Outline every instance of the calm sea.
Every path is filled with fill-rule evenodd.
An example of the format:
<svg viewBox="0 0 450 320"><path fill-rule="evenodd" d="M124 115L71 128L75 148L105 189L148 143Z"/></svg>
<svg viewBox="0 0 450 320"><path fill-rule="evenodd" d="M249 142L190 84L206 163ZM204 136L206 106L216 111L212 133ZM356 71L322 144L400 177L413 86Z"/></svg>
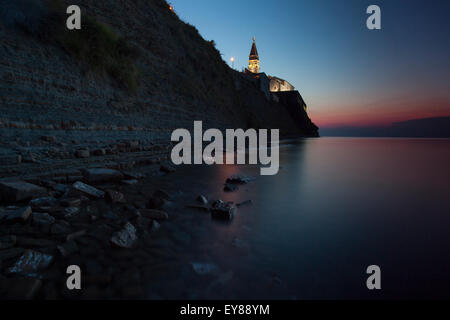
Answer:
<svg viewBox="0 0 450 320"><path fill-rule="evenodd" d="M280 147L281 172L275 176L259 176L259 168L252 166L220 166L198 169L192 167L181 170L181 175L202 182L192 185L193 192L206 193L210 197L237 202L252 200L253 204L241 207L231 224L216 223L202 216L189 222L187 229L194 233L192 243L186 248L185 265L193 263L203 264L205 276L186 271L179 274L183 280L177 284L186 288L181 298L312 299L450 297L450 140L440 139L320 138L289 141ZM255 181L243 186L235 193L224 193L222 189L225 179L233 174L257 176ZM369 291L366 286L366 267L377 264L381 269L381 291Z"/></svg>

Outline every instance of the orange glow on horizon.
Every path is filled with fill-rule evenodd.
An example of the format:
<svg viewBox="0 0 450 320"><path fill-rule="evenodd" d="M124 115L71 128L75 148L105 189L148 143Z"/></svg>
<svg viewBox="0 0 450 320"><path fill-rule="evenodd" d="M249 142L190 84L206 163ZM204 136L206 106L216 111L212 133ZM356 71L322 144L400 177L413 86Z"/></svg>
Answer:
<svg viewBox="0 0 450 320"><path fill-rule="evenodd" d="M427 101L401 101L394 103L383 104L383 103L369 105L364 107L354 105L336 106L332 106L332 110L326 106L315 108L312 106L308 107L308 113L313 122L320 127L324 128L345 127L359 127L390 126L392 123L424 118L439 117L450 116L450 99L431 99Z"/></svg>

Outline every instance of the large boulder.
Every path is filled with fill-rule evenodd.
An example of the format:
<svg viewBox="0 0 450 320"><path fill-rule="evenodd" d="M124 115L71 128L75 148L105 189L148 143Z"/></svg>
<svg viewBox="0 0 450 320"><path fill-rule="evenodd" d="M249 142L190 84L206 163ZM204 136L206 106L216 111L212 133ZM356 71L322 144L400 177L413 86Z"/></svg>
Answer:
<svg viewBox="0 0 450 320"><path fill-rule="evenodd" d="M47 191L45 188L29 183L22 181L4 181L0 183L0 197L2 201L9 202L17 202L21 201L28 200L46 195Z"/></svg>

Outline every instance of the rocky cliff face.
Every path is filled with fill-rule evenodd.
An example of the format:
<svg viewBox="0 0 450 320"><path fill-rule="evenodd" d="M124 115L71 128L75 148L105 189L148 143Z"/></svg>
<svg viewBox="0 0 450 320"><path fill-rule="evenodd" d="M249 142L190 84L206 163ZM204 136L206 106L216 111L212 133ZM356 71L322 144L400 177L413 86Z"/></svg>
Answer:
<svg viewBox="0 0 450 320"><path fill-rule="evenodd" d="M228 67L214 46L214 42L205 41L194 27L181 21L164 0L80 0L76 1L54 0L19 0L15 2L0 0L0 128L2 139L0 147L0 160L3 174L14 174L21 159L31 163L43 163L49 159L68 160L80 155L80 149L94 151L102 156L126 150L141 152L141 156L158 155L166 152L171 132L176 128L192 128L194 120L203 120L204 128L279 128L284 135L298 135L315 136L317 131L302 108L298 108L299 117L292 117L292 111L280 104L268 101L256 85ZM107 38L103 43L96 39L86 39L92 46L84 48L79 39L63 40L66 35L65 24L55 17L65 16L65 9L70 3L82 7L83 21L88 21ZM99 70L95 67L109 47L101 51L100 47L108 38L118 42L114 47L119 53L109 54L112 58L106 68ZM133 51L132 57L122 53L128 48ZM126 69L133 67L136 72L131 73ZM115 59L124 56L127 60Z"/></svg>

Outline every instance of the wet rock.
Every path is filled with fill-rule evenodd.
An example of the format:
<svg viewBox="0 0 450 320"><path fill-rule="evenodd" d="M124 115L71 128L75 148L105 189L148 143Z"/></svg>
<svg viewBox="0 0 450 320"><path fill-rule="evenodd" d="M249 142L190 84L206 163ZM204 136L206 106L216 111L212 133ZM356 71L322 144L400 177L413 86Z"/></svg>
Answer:
<svg viewBox="0 0 450 320"><path fill-rule="evenodd" d="M80 149L75 152L75 156L78 158L88 158L90 157L90 153L89 149Z"/></svg>
<svg viewBox="0 0 450 320"><path fill-rule="evenodd" d="M53 256L39 252L31 250L27 250L16 262L8 271L10 273L23 275L31 277L39 277L38 272L47 268L53 260Z"/></svg>
<svg viewBox="0 0 450 320"><path fill-rule="evenodd" d="M124 194L120 192L113 190L107 190L106 193L106 200L107 200L112 203L124 203L126 202Z"/></svg>
<svg viewBox="0 0 450 320"><path fill-rule="evenodd" d="M166 173L172 173L176 171L175 167L172 166L168 164L164 164L160 166L160 171Z"/></svg>
<svg viewBox="0 0 450 320"><path fill-rule="evenodd" d="M79 198L70 198L66 199L60 201L61 205L65 207L79 207L81 204L81 199Z"/></svg>
<svg viewBox="0 0 450 320"><path fill-rule="evenodd" d="M82 182L79 181L75 183L74 182L73 187L74 189L87 195L94 198L103 198L105 194L104 192Z"/></svg>
<svg viewBox="0 0 450 320"><path fill-rule="evenodd" d="M191 264L194 271L199 275L206 275L220 271L219 270L219 268L214 264L208 263L192 262Z"/></svg>
<svg viewBox="0 0 450 320"><path fill-rule="evenodd" d="M34 198L42 196L48 194L46 189L33 184L22 181L15 181L9 182L3 181L5 182L0 182L0 195L1 199L6 202L17 202Z"/></svg>
<svg viewBox="0 0 450 320"><path fill-rule="evenodd" d="M108 182L119 181L123 179L123 174L120 172L116 170L104 168L96 168L92 169L86 169L82 170L82 173L85 180L89 183L99 183Z"/></svg>
<svg viewBox="0 0 450 320"><path fill-rule="evenodd" d="M246 184L256 179L254 177L250 177L238 175L234 175L232 176L226 180L226 183L229 184Z"/></svg>
<svg viewBox="0 0 450 320"><path fill-rule="evenodd" d="M235 212L237 211L236 206L235 206L231 203L224 203L223 201L219 200L214 202L211 208L211 214L212 218L216 220L229 221L233 220Z"/></svg>
<svg viewBox="0 0 450 320"><path fill-rule="evenodd" d="M0 213L0 222L10 223L23 222L27 221L32 212L32 210L30 206L13 210L8 210L2 213Z"/></svg>
<svg viewBox="0 0 450 320"><path fill-rule="evenodd" d="M74 241L69 241L65 243L57 246L58 251L60 252L63 257L67 257L79 251L79 249L77 245Z"/></svg>
<svg viewBox="0 0 450 320"><path fill-rule="evenodd" d="M37 198L30 201L30 204L33 210L39 211L45 210L46 208L58 206L58 201L56 198L52 197L40 197L42 198Z"/></svg>
<svg viewBox="0 0 450 320"><path fill-rule="evenodd" d="M16 300L30 300L34 298L38 293L42 286L42 281L38 279L24 277L16 278L8 279L4 285L7 289L6 298Z"/></svg>
<svg viewBox="0 0 450 320"><path fill-rule="evenodd" d="M224 189L225 192L233 192L238 190L239 189L237 185L233 184L227 184L229 183L225 184Z"/></svg>
<svg viewBox="0 0 450 320"><path fill-rule="evenodd" d="M40 228L45 227L43 228L51 226L55 221L55 218L51 216L47 213L32 213L31 220L33 225L36 226Z"/></svg>
<svg viewBox="0 0 450 320"><path fill-rule="evenodd" d="M143 217L160 221L167 220L169 217L167 213L163 211L159 210L151 209L143 209L139 211Z"/></svg>
<svg viewBox="0 0 450 320"><path fill-rule="evenodd" d="M67 207L69 208L65 208L63 212L64 218L69 220L74 218L79 215L80 211L80 208L76 207Z"/></svg>
<svg viewBox="0 0 450 320"><path fill-rule="evenodd" d="M8 249L13 247L16 245L17 237L14 235L11 235L7 236L0 236L0 250Z"/></svg>
<svg viewBox="0 0 450 320"><path fill-rule="evenodd" d="M42 239L30 238L18 237L17 240L17 245L21 247L30 248L49 247L55 246L56 244L54 241L50 240Z"/></svg>
<svg viewBox="0 0 450 320"><path fill-rule="evenodd" d="M134 185L138 183L138 180L133 179L131 180L122 180L121 183L125 185Z"/></svg>
<svg viewBox="0 0 450 320"><path fill-rule="evenodd" d="M207 205L208 203L208 201L206 197L202 195L200 195L197 197L197 201L203 204L203 205Z"/></svg>
<svg viewBox="0 0 450 320"><path fill-rule="evenodd" d="M113 234L111 241L112 244L120 248L124 248L128 249L133 248L137 240L136 229L132 224L128 222L124 227L123 229Z"/></svg>

